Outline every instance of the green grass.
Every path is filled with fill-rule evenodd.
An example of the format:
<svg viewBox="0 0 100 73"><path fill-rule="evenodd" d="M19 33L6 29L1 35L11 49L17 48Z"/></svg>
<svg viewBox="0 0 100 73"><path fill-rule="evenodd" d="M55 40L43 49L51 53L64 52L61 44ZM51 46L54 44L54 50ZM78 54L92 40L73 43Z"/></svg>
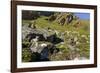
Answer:
<svg viewBox="0 0 100 73"><path fill-rule="evenodd" d="M76 31L80 33L81 34L89 34L88 27L89 29L89 20L81 20L81 24L82 23L78 28L76 28L72 26L75 21L74 20L71 24L67 25L66 24L62 26L56 22L49 22L46 20L44 20L48 17L40 17L42 18L38 18L36 21L36 26L39 28L48 28L49 27L60 32L69 31ZM33 20L23 20L22 23L24 24L29 23L35 21Z"/></svg>

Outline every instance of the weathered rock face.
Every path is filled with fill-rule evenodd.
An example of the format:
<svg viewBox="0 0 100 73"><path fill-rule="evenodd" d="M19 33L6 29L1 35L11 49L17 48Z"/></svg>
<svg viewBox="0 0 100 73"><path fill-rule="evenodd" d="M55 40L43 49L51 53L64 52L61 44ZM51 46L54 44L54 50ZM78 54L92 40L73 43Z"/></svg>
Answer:
<svg viewBox="0 0 100 73"><path fill-rule="evenodd" d="M68 13L60 13L59 16L58 15L56 21L60 24L62 25L70 23L73 19L73 15Z"/></svg>
<svg viewBox="0 0 100 73"><path fill-rule="evenodd" d="M77 19L76 15L75 17L73 13L67 13L64 12L60 13L54 13L56 14L52 15L49 17L49 21L55 21L59 23L61 25L68 24L72 22L73 20L77 20Z"/></svg>
<svg viewBox="0 0 100 73"><path fill-rule="evenodd" d="M54 31L50 31L43 29L35 29L29 28L25 26L23 26L22 29L22 35L23 33L22 37L23 41L25 38L29 39L29 42L34 38L37 36L39 37L38 40L41 41L45 41L50 42L55 44L63 41L63 40L57 37Z"/></svg>
<svg viewBox="0 0 100 73"><path fill-rule="evenodd" d="M39 28L34 29L27 26L23 26L22 29L22 38L24 44L23 45L23 49L24 47L26 45L26 46L26 47L30 49L32 53L36 53L34 54L35 56L37 52L38 55L41 55L39 56L40 58L38 59L42 60L46 60L44 59L49 60L48 58L49 54L53 54L59 51L58 50L56 47L55 49L53 44L56 44L62 42L63 40L57 37L54 31L50 31L43 29L37 29ZM28 45L27 45L26 44L26 42L28 42ZM49 43L44 43L47 42ZM39 43L40 42L42 43ZM25 41L25 43L24 42Z"/></svg>
<svg viewBox="0 0 100 73"><path fill-rule="evenodd" d="M49 33L49 32L43 29L33 29L26 26L24 26L22 27L22 33L23 35L22 35L22 39L28 38L28 37L31 37L31 38L33 37L34 39L36 36L39 36L41 39L44 39L42 37L46 38L45 37L49 37L55 34L53 32L52 33ZM45 37L44 36L45 36Z"/></svg>

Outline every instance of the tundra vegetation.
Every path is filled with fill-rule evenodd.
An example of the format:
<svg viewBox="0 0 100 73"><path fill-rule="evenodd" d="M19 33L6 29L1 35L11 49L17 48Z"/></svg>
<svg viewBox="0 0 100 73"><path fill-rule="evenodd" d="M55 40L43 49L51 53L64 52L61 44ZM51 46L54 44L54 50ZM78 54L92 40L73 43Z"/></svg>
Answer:
<svg viewBox="0 0 100 73"><path fill-rule="evenodd" d="M90 24L89 19L81 19L73 13L69 12L53 12L35 11L27 11L23 10L22 13L22 61L25 62L32 62L49 61L59 61L76 60L83 60L88 59L90 58L89 53L90 55Z"/></svg>

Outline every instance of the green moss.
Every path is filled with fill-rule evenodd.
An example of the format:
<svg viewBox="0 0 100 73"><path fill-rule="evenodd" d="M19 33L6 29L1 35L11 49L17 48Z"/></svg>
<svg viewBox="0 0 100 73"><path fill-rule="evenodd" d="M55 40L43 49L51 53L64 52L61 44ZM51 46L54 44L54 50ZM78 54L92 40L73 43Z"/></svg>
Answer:
<svg viewBox="0 0 100 73"><path fill-rule="evenodd" d="M23 48L22 51L22 62L27 62L31 61L31 55L32 55L30 50L27 48Z"/></svg>

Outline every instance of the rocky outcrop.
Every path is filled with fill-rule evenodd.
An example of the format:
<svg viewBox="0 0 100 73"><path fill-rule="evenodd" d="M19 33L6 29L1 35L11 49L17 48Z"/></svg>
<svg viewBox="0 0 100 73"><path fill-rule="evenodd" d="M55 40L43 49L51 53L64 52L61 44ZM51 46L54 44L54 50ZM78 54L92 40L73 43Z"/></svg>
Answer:
<svg viewBox="0 0 100 73"><path fill-rule="evenodd" d="M35 28L35 29L32 28L27 26L23 26L22 29L22 35L23 33L22 37L23 41L23 46L25 46L26 45L26 47L30 49L33 54L34 52L34 55L39 54L40 55L40 59L44 60L44 59L48 60L47 59L49 55L49 54L53 54L57 52L58 51L56 47L55 49L53 44L55 44L59 43L63 41L62 39L57 37L55 32L49 29L49 30ZM26 43L27 41L28 43L28 44L27 46ZM25 40L25 44L24 42ZM40 42L42 43L39 43ZM46 43L47 42L49 43Z"/></svg>
<svg viewBox="0 0 100 73"><path fill-rule="evenodd" d="M60 24L61 25L68 24L72 22L73 20L77 20L78 18L72 13L70 13L66 12L68 13L64 12L59 13L61 12L57 13L55 13L55 14L50 16L48 20L50 21L54 21Z"/></svg>

